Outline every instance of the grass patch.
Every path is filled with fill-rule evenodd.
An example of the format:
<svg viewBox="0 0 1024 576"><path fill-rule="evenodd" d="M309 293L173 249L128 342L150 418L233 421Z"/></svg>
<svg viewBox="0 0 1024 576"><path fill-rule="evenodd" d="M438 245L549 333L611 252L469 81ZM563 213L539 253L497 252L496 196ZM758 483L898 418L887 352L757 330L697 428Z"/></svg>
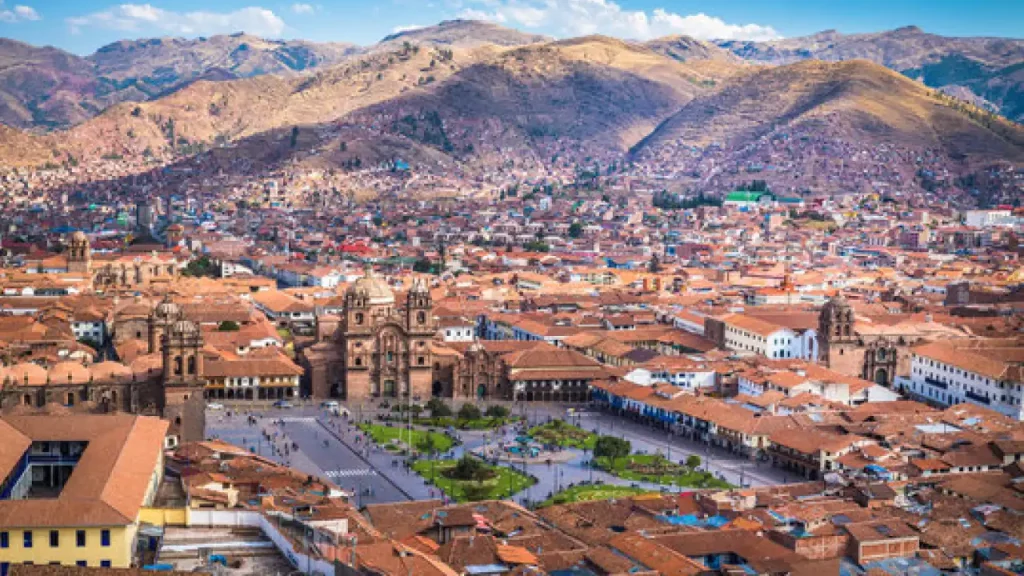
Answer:
<svg viewBox="0 0 1024 576"><path fill-rule="evenodd" d="M417 418L412 421L417 425L445 428L451 427L462 430L486 430L495 429L516 422L519 418L492 418L486 417L478 419L466 420L453 417L438 417L434 418Z"/></svg>
<svg viewBox="0 0 1024 576"><path fill-rule="evenodd" d="M685 466L674 463L659 455L633 455L627 458L619 458L612 465L606 457L595 458L597 466L618 477L628 480L684 487L724 489L733 488L731 484L716 478L710 473L697 470L691 470Z"/></svg>
<svg viewBox="0 0 1024 576"><path fill-rule="evenodd" d="M623 486L602 484L600 485L584 485L571 487L561 491L538 505L539 508L553 505L628 497L644 494L654 494L658 492L627 486Z"/></svg>
<svg viewBox="0 0 1024 576"><path fill-rule="evenodd" d="M539 443L589 450L593 450L599 436L560 420L554 420L548 423L530 428L527 434Z"/></svg>
<svg viewBox="0 0 1024 576"><path fill-rule="evenodd" d="M396 446L400 439L403 443L408 442L409 431L402 428L372 424L360 424L359 429L369 435L375 443L382 446L389 451L397 451L401 449ZM446 452L451 449L454 443L450 437L444 434L413 429L412 434L413 446L420 450L425 450L425 443L428 435L433 438L435 451ZM388 448L389 444L393 448Z"/></svg>
<svg viewBox="0 0 1024 576"><path fill-rule="evenodd" d="M515 494L534 484L533 479L504 466L483 465L489 472L490 477L484 481L459 480L447 477L457 465L457 460L432 460L421 459L413 463L412 469L430 483L445 491L449 497L459 502L499 499L506 499Z"/></svg>

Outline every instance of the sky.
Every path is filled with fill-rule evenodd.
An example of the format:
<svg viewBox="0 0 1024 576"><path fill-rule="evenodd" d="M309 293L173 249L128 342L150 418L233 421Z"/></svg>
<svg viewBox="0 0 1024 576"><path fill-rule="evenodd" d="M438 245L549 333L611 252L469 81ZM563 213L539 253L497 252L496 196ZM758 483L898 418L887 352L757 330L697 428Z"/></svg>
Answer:
<svg viewBox="0 0 1024 576"><path fill-rule="evenodd" d="M846 33L881 31L911 24L933 33L954 36L1024 37L1024 0L525 0L312 0L295 2L284 0L157 0L120 3L103 0L0 0L0 36L39 45L52 45L84 56L115 40L171 36L195 37L242 31L269 38L302 39L323 42L333 41L369 45L396 31L431 25L445 19L468 18L489 20L512 28L560 37L597 33L623 38L643 40L670 34L684 34L703 39L765 40L806 35L831 28Z"/></svg>

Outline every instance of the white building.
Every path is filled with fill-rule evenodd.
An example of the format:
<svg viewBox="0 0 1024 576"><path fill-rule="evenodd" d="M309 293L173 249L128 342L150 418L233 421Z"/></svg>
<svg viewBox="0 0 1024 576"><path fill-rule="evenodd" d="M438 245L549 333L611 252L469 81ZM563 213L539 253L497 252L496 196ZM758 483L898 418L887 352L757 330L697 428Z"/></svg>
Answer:
<svg viewBox="0 0 1024 576"><path fill-rule="evenodd" d="M753 352L772 359L800 359L817 361L819 348L815 329L807 329L800 332L752 317L739 314L731 314L718 319L724 324L724 344L727 349L742 352Z"/></svg>
<svg viewBox="0 0 1024 576"><path fill-rule="evenodd" d="M1021 379L1024 355L1024 344L1015 339L977 339L971 340L934 342L913 348L911 359L911 372L908 383L910 395L933 404L947 406L962 403L970 403L994 410L1017 420L1024 420L1024 396Z"/></svg>

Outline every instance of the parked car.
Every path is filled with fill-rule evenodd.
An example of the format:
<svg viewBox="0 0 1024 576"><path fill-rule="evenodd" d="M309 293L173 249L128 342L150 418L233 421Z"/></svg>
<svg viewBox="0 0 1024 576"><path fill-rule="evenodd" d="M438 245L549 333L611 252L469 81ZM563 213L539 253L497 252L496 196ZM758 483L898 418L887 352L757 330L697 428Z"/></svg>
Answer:
<svg viewBox="0 0 1024 576"><path fill-rule="evenodd" d="M274 408L283 409L291 408L294 406L289 401L283 400L279 400L273 403Z"/></svg>
<svg viewBox="0 0 1024 576"><path fill-rule="evenodd" d="M331 409L335 409L335 410L339 408L339 403L336 401L325 401L320 404L320 408Z"/></svg>
<svg viewBox="0 0 1024 576"><path fill-rule="evenodd" d="M207 403L207 408L211 410L222 410L224 409L224 405L219 403L209 403L208 405Z"/></svg>

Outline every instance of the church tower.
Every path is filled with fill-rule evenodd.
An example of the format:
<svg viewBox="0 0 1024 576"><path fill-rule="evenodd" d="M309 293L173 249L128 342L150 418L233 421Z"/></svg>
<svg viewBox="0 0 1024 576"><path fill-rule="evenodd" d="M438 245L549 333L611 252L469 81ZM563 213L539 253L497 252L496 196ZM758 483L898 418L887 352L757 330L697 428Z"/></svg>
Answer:
<svg viewBox="0 0 1024 576"><path fill-rule="evenodd" d="M853 309L840 293L828 301L823 307L819 315L818 336L821 342L821 363L833 369L846 373L842 368L845 363L857 363L852 353L857 346L857 339L854 330L854 316Z"/></svg>
<svg viewBox="0 0 1024 576"><path fill-rule="evenodd" d="M433 371L430 343L437 330L433 315L433 305L429 290L423 282L415 281L406 298L406 332L408 336L408 375L409 389L414 397L427 398L431 396Z"/></svg>
<svg viewBox="0 0 1024 576"><path fill-rule="evenodd" d="M180 307L170 299L169 292L165 297L153 310L147 320L148 336L148 352L152 354L160 352L163 344L163 337L177 321L182 319L182 313Z"/></svg>
<svg viewBox="0 0 1024 576"><path fill-rule="evenodd" d="M170 436L177 438L179 442L202 440L205 436L205 414L203 357L202 353L203 341L199 327L195 323L179 318L162 336L163 378L163 405L161 409L164 418L171 422Z"/></svg>
<svg viewBox="0 0 1024 576"><path fill-rule="evenodd" d="M71 237L67 253L67 268L69 273L83 273L88 274L91 270L91 248L87 237L82 231L76 231Z"/></svg>

